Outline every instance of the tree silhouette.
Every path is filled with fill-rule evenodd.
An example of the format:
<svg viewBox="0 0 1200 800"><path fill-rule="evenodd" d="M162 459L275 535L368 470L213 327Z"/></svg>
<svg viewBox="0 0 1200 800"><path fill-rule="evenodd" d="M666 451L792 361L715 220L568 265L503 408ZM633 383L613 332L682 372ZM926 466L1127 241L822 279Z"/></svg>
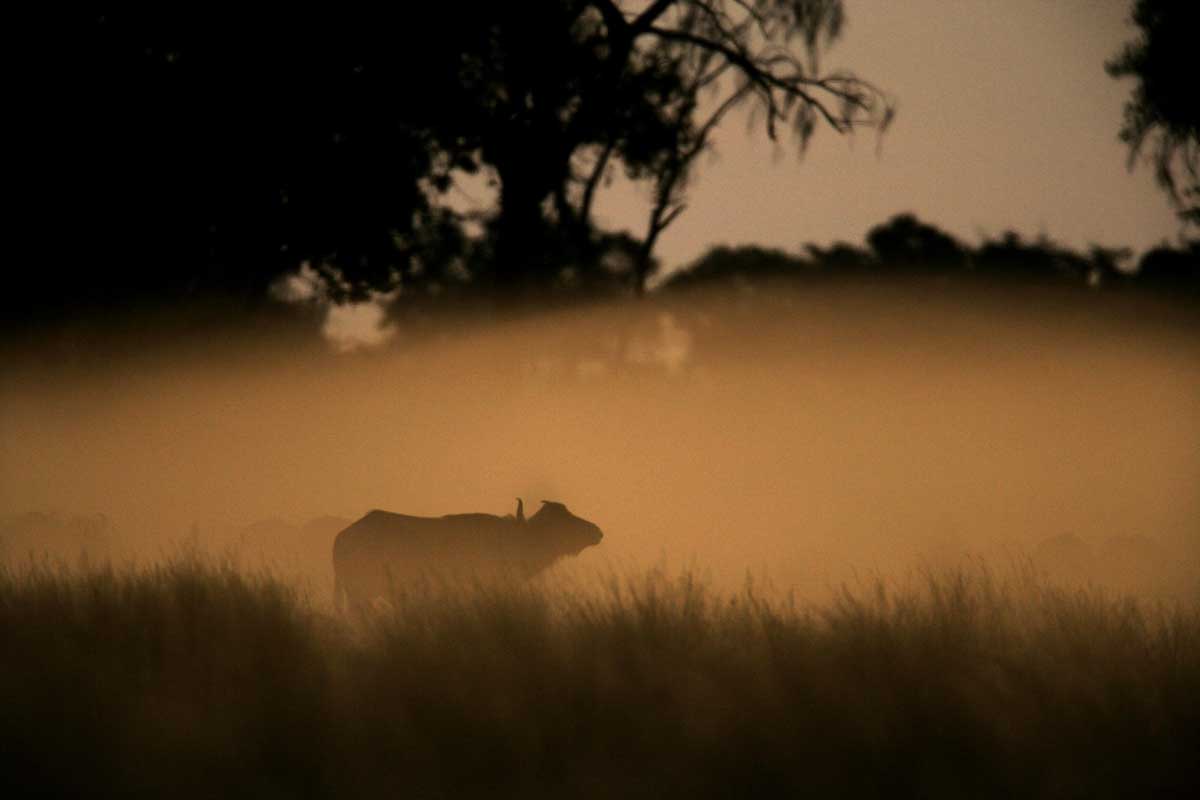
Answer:
<svg viewBox="0 0 1200 800"><path fill-rule="evenodd" d="M987 238L973 252L970 261L971 268L977 272L995 278L1026 283L1068 282L1083 284L1093 267L1088 258L1058 244L1044 235L1032 242L1025 241L1017 231L1007 230L998 238Z"/></svg>
<svg viewBox="0 0 1200 800"><path fill-rule="evenodd" d="M876 226L868 232L867 242L879 263L889 268L914 269L927 271L960 270L967 264L967 250L952 236L931 225L920 222L911 212L893 216L887 223Z"/></svg>
<svg viewBox="0 0 1200 800"><path fill-rule="evenodd" d="M958 276L983 286L1026 284L1124 288L1137 286L1194 293L1200 285L1200 243L1192 242L1178 249L1163 244L1144 253L1135 272L1127 268L1134 252L1126 247L1108 247L1092 244L1083 252L1063 246L1044 235L1030 242L1011 229L994 238L986 238L972 247L910 213L902 213L869 230L866 249L841 241L825 247L810 243L802 247L803 255L754 246L714 247L686 268L670 276L662 285L668 290L725 283L748 286L781 279L791 281L859 276L909 278L925 275Z"/></svg>
<svg viewBox="0 0 1200 800"><path fill-rule="evenodd" d="M412 4L365 12L332 8L237 16L171 8L104 15L38 13L21 23L15 108L22 168L17 183L24 213L16 234L23 257L8 272L6 307L26 313L207 298L258 300L278 278L306 264L335 299L363 298L371 292L468 282L487 289L574 285L645 284L659 235L680 214L694 164L719 120L739 103L752 103L770 136L789 126L803 145L822 119L838 131L889 121L892 107L875 87L848 73L821 73L816 53L840 34L844 21L841 0L659 0L637 4L598 0L531 0L525 3ZM651 187L655 201L645 236L599 232L592 219L594 200L616 168ZM457 176L487 168L499 190L482 239L472 242L444 198Z"/></svg>
<svg viewBox="0 0 1200 800"><path fill-rule="evenodd" d="M1194 295L1200 294L1200 241L1192 241L1185 248L1175 249L1164 245L1150 249L1143 254L1139 262L1136 277L1142 285L1178 292L1190 292Z"/></svg>
<svg viewBox="0 0 1200 800"><path fill-rule="evenodd" d="M590 214L598 189L611 169L619 163L633 180L648 180L655 189L652 215L634 266L634 284L644 283L657 237L683 211L682 194L696 156L707 147L712 128L736 103L754 100L770 137L789 124L804 144L822 119L841 132L861 124L887 124L892 108L874 86L846 72L821 74L815 57L820 47L839 36L844 18L840 0L757 0L655 0L634 12L611 0L538 0L520 5L494 4L481 13L474 30L479 38L463 42L464 147L495 172L500 202L490 229L495 248L493 281L504 287L554 284L564 264L594 265L598 249ZM700 93L711 88L722 92L713 110L701 111Z"/></svg>
<svg viewBox="0 0 1200 800"><path fill-rule="evenodd" d="M813 273L813 265L802 258L780 250L753 246L730 247L718 246L712 248L685 269L673 274L664 285L673 289L719 282L737 281L751 284L765 279L782 278L795 278Z"/></svg>
<svg viewBox="0 0 1200 800"><path fill-rule="evenodd" d="M85 303L104 305L215 295L260 298L274 279L305 261L331 276L330 289L343 296L363 295L369 288L387 287L411 265L416 230L438 225L425 184L438 175L440 153L428 120L445 114L440 101L452 86L457 54L427 43L421 29L438 27L407 9L363 15L341 10L291 10L285 15L228 15L170 9L103 16L69 15L30 23L22 67L33 75L20 121L31 157L27 179L33 222L22 235L47 269L25 269L11 278L23 306Z"/></svg>
<svg viewBox="0 0 1200 800"><path fill-rule="evenodd" d="M1159 183L1166 189L1185 223L1200 227L1200 98L1195 79L1196 12L1195 3L1188 0L1135 0L1132 11L1132 22L1139 28L1137 40L1126 43L1120 52L1106 64L1107 71L1115 78L1133 77L1138 81L1131 99L1126 103L1120 138L1129 145L1131 166L1145 148L1149 147Z"/></svg>

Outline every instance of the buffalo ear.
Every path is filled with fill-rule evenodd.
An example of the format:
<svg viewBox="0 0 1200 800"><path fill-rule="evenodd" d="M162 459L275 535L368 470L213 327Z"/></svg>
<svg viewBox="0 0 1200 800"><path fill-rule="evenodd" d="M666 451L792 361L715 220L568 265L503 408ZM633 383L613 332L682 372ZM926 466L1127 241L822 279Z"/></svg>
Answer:
<svg viewBox="0 0 1200 800"><path fill-rule="evenodd" d="M517 502L516 521L519 523L524 523L526 520L524 514L523 507L523 503L522 499L518 497Z"/></svg>

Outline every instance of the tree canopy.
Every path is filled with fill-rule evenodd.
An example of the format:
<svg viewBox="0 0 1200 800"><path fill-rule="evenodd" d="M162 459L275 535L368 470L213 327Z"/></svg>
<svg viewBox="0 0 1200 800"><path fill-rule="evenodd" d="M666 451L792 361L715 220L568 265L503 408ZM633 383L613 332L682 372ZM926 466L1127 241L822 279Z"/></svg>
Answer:
<svg viewBox="0 0 1200 800"><path fill-rule="evenodd" d="M413 257L413 238L437 221L420 181L436 173L439 149L426 120L448 114L440 102L452 85L456 54L421 45L410 12L291 11L286 15L229 15L172 8L101 16L71 15L30 23L33 35L22 63L21 89L27 94L21 124L31 158L24 164L35 224L24 232L48 270L13 275L27 301L51 301L67 290L95 302L161 300L200 293L260 296L273 279L307 261L319 270L337 268L345 278L329 285L354 293L385 284Z"/></svg>
<svg viewBox="0 0 1200 800"><path fill-rule="evenodd" d="M1179 209L1181 218L1192 226L1200 226L1200 94L1197 90L1195 71L1197 34L1196 4L1187 0L1136 0L1132 9L1132 22L1138 29L1137 38L1127 44L1105 66L1114 78L1132 77L1138 81L1131 98L1126 104L1120 136L1129 146L1131 166L1146 149L1155 167L1157 178Z"/></svg>
<svg viewBox="0 0 1200 800"><path fill-rule="evenodd" d="M789 126L803 146L821 119L840 132L864 124L886 125L893 108L875 86L846 72L821 73L818 53L842 33L844 18L841 0L655 0L649 3L621 4L606 0L542 0L515 10L497 5L483 25L489 36L483 59L469 61L467 108L479 112L477 157L496 174L501 196L494 221L496 271L504 283L552 282L563 263L594 260L591 210L597 189L616 160L634 180L645 180L653 186L653 208L633 280L639 284L646 278L646 260L658 236L683 210L683 194L695 157L707 147L712 129L733 106L753 102L770 137Z"/></svg>
<svg viewBox="0 0 1200 800"><path fill-rule="evenodd" d="M659 234L683 211L686 186L715 125L735 106L751 104L769 137L790 129L802 146L822 120L837 131L889 122L893 108L879 89L849 73L820 71L818 55L845 27L841 0L531 0L525 3L420 4L363 12L328 8L236 16L175 8L97 16L65 13L26 21L18 52L17 125L24 156L18 183L28 200L19 236L28 263L9 267L10 302L31 308L77 300L105 304L220 294L255 299L280 277L307 263L337 299L458 282L491 289L561 285L570 267L578 282L641 285L653 267L652 251ZM598 231L590 210L615 169L650 187L652 208L643 237ZM479 240L471 240L445 198L459 175L484 171L491 176L499 196Z"/></svg>

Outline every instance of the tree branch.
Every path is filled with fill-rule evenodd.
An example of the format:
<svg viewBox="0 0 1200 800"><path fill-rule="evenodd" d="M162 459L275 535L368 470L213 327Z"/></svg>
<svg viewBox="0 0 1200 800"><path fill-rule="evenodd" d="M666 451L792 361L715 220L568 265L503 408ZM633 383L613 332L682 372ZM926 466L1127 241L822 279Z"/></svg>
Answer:
<svg viewBox="0 0 1200 800"><path fill-rule="evenodd" d="M680 0L656 0L653 4L639 15L636 18L632 24L632 27L635 34L648 28L671 7L676 4Z"/></svg>
<svg viewBox="0 0 1200 800"><path fill-rule="evenodd" d="M579 219L585 225L590 224L590 213L596 189L606 170L609 161L617 145L617 140L614 136L604 147L585 185L579 213Z"/></svg>
<svg viewBox="0 0 1200 800"><path fill-rule="evenodd" d="M767 127L770 138L775 139L775 121L784 116L773 90L777 89L789 98L801 100L813 108L838 132L845 132L852 124L849 119L835 114L819 99L802 87L816 87L828 92L863 109L867 107L858 95L838 88L828 81L805 78L800 74L788 77L778 76L750 57L720 42L687 32L651 26L647 32L667 40L684 42L705 49L717 52L739 69L747 79L758 86L768 112ZM784 57L776 56L771 61L777 63Z"/></svg>

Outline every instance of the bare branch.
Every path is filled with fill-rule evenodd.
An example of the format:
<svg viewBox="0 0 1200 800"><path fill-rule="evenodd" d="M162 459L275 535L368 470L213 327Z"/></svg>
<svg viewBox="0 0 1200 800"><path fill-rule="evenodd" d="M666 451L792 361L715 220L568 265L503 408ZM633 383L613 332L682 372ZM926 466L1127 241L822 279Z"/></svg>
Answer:
<svg viewBox="0 0 1200 800"><path fill-rule="evenodd" d="M618 37L627 35L629 24L622 11L610 0L590 0L590 4L599 12L611 36Z"/></svg>
<svg viewBox="0 0 1200 800"><path fill-rule="evenodd" d="M764 36L769 38L769 22L766 17L759 12L753 5L745 0L734 0L735 4L742 8L753 19Z"/></svg>
<svg viewBox="0 0 1200 800"><path fill-rule="evenodd" d="M680 0L656 0L652 5L635 18L631 26L635 34L649 27L671 7L676 4Z"/></svg>
<svg viewBox="0 0 1200 800"><path fill-rule="evenodd" d="M591 208L593 204L595 192L606 170L611 157L617 146L617 138L612 138L604 147L586 183L580 204L579 217L583 224L589 224Z"/></svg>
<svg viewBox="0 0 1200 800"><path fill-rule="evenodd" d="M668 212L665 217L658 222L655 233L659 234L671 225L687 208L686 204L680 203Z"/></svg>
<svg viewBox="0 0 1200 800"><path fill-rule="evenodd" d="M764 95L764 100L769 101L771 117L775 117L774 101L771 89L775 79L757 66L749 56L718 42L688 32L661 28L652 25L647 31L662 39L687 43L706 50L717 52L728 61L739 68L748 79L759 86Z"/></svg>

